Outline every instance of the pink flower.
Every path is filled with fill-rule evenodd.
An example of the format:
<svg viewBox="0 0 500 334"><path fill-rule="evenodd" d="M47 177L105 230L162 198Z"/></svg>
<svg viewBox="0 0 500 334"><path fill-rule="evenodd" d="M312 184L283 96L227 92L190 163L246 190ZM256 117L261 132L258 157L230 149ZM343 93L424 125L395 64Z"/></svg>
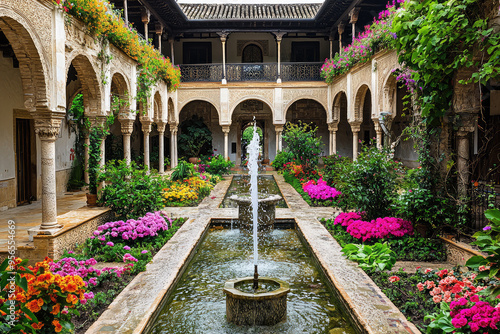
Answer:
<svg viewBox="0 0 500 334"><path fill-rule="evenodd" d="M107 242L106 245L109 246L113 247L114 245L114 243L110 241L111 242Z"/></svg>
<svg viewBox="0 0 500 334"><path fill-rule="evenodd" d="M125 250L129 250L132 249L128 246L124 246L123 249Z"/></svg>
<svg viewBox="0 0 500 334"><path fill-rule="evenodd" d="M147 250L143 250L142 249L141 254L145 254L149 252Z"/></svg>

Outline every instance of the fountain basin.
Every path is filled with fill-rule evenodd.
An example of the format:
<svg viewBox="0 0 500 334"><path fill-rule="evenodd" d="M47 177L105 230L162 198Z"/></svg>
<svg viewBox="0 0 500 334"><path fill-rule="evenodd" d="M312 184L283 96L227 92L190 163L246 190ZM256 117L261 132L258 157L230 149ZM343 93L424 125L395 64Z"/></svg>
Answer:
<svg viewBox="0 0 500 334"><path fill-rule="evenodd" d="M228 322L238 325L252 325L271 326L286 320L287 314L287 295L290 291L288 283L274 278L264 277L259 277L259 283L270 283L275 284L280 287L272 291L260 293L252 293L244 292L238 289L239 285L253 282L253 277L246 277L230 280L226 282L223 290L226 295L226 316Z"/></svg>
<svg viewBox="0 0 500 334"><path fill-rule="evenodd" d="M259 194L258 207L258 231L260 232L272 230L275 219L276 203L283 199L278 195L267 195ZM228 198L238 204L238 222L242 231L245 232L251 232L253 228L253 220L251 200L250 196L242 195L233 195Z"/></svg>

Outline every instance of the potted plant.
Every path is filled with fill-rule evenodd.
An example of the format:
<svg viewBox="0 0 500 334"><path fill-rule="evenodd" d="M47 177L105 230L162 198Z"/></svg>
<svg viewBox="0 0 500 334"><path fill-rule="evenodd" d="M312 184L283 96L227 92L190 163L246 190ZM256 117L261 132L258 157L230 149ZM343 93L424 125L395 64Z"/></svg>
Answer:
<svg viewBox="0 0 500 334"><path fill-rule="evenodd" d="M203 149L211 151L211 147L206 146L211 146L212 138L211 132L204 123L202 118L199 118L195 115L189 120L183 122L180 127L181 129L181 133L178 138L179 144L179 150L188 158L190 163L199 163L200 161L199 157Z"/></svg>

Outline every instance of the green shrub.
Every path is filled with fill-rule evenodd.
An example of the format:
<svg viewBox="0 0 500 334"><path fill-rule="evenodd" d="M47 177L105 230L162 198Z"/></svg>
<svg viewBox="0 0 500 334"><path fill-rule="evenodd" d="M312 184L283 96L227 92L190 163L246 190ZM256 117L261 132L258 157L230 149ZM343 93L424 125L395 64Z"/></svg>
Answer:
<svg viewBox="0 0 500 334"><path fill-rule="evenodd" d="M233 162L231 160L227 160L221 155L215 155L217 156L210 157L207 163L208 166L206 171L213 175L215 175L222 176L220 175L228 174L231 168L235 166Z"/></svg>
<svg viewBox="0 0 500 334"><path fill-rule="evenodd" d="M120 216L134 219L143 216L147 213L156 211L163 208L162 190L166 185L166 181L154 170L149 171L145 168L139 169L137 165L132 161L128 166L125 160L116 162L112 161L107 164L104 172L99 175L99 181L105 181L107 186L102 189L99 200L99 203L109 207Z"/></svg>
<svg viewBox="0 0 500 334"><path fill-rule="evenodd" d="M369 147L364 146L356 161L352 163L350 171L340 176L341 187L337 188L344 194L341 198L340 207L345 211L353 210L366 212L366 218L370 220L378 217L395 216L391 209L391 205L396 196L397 182L397 173L401 167L401 164L393 161L387 149L378 149L374 146Z"/></svg>
<svg viewBox="0 0 500 334"><path fill-rule="evenodd" d="M323 144L320 137L317 136L317 128L299 121L299 124L289 123L288 122L283 133L283 139L286 145L286 151L290 152L295 160L302 165L307 166L311 165L315 167L318 163L319 157L322 152Z"/></svg>
<svg viewBox="0 0 500 334"><path fill-rule="evenodd" d="M188 157L200 157L200 154L210 152L212 149L212 135L210 130L203 121L203 118L199 118L196 114L192 118L181 123L180 127L180 133L178 137L178 146L180 155Z"/></svg>
<svg viewBox="0 0 500 334"><path fill-rule="evenodd" d="M194 165L185 161L181 160L172 172L171 177L170 176L171 181L183 180L188 178L195 174Z"/></svg>
<svg viewBox="0 0 500 334"><path fill-rule="evenodd" d="M323 173L323 178L327 183L328 185L333 186L337 188L341 188L344 184L342 184L342 176L349 173L352 167L352 159L348 157L343 157L337 154L323 157L324 166Z"/></svg>
<svg viewBox="0 0 500 334"><path fill-rule="evenodd" d="M390 270L396 262L396 257L394 253L390 248L387 243L376 243L372 246L368 245L350 244L347 245L341 250L347 258L358 263L363 270Z"/></svg>
<svg viewBox="0 0 500 334"><path fill-rule="evenodd" d="M281 170L283 169L285 164L289 162L293 161L293 155L291 152L285 151L278 151L277 156L276 154L275 158L271 164L276 170Z"/></svg>

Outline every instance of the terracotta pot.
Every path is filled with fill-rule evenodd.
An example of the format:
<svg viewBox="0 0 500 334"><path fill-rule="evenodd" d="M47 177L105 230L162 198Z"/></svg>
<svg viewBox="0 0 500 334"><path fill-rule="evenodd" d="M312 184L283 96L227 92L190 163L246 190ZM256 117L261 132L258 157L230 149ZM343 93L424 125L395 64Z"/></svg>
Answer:
<svg viewBox="0 0 500 334"><path fill-rule="evenodd" d="M201 160L197 157L192 157L188 159L189 163L193 163L194 164L198 163L199 160Z"/></svg>
<svg viewBox="0 0 500 334"><path fill-rule="evenodd" d="M87 206L92 207L98 206L97 205L97 195L95 194L91 194L87 193L86 195L87 199Z"/></svg>

